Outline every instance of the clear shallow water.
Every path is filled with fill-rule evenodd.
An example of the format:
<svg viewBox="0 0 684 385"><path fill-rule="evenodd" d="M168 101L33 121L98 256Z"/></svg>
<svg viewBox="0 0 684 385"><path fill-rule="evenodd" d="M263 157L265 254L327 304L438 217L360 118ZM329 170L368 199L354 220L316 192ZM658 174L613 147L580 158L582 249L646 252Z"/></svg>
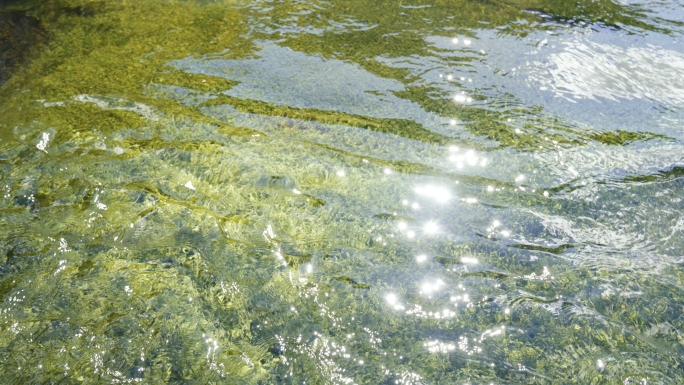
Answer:
<svg viewBox="0 0 684 385"><path fill-rule="evenodd" d="M684 94L683 5L675 3L510 1L498 3L451 1L410 3L345 1L315 2L73 2L11 6L40 20L51 37L0 89L0 249L5 256L0 272L0 369L5 383L448 384L679 384L682 379L684 187Z"/></svg>

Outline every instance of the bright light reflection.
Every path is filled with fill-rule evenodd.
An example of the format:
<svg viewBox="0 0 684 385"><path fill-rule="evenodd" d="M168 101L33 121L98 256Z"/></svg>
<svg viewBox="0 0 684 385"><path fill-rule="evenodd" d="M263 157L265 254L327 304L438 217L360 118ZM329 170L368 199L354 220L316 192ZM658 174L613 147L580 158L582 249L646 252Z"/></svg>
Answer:
<svg viewBox="0 0 684 385"><path fill-rule="evenodd" d="M426 261L427 260L427 256L425 254L421 254L421 255L416 256L416 260L418 263L422 263Z"/></svg>
<svg viewBox="0 0 684 385"><path fill-rule="evenodd" d="M432 221L428 222L423 226L423 228L424 232L427 234L434 234L438 232L439 228L438 224L436 222Z"/></svg>
<svg viewBox="0 0 684 385"><path fill-rule="evenodd" d="M423 344L428 350L428 351L432 353L447 353L456 349L455 345L451 343L445 343L438 340L433 341L429 341Z"/></svg>
<svg viewBox="0 0 684 385"><path fill-rule="evenodd" d="M534 272L528 275L524 275L524 278L534 280L545 280L549 278L553 279L555 277L552 277L550 272L547 266L543 266L543 269L542 274L538 275Z"/></svg>
<svg viewBox="0 0 684 385"><path fill-rule="evenodd" d="M336 172L336 175L340 177L344 177L345 176L345 172L344 170L340 170Z"/></svg>
<svg viewBox="0 0 684 385"><path fill-rule="evenodd" d="M395 293L388 293L385 297L385 299L389 305L394 305L397 303L398 299Z"/></svg>
<svg viewBox="0 0 684 385"><path fill-rule="evenodd" d="M410 238L411 238L415 237L415 232L413 231L408 231L407 233L407 237Z"/></svg>
<svg viewBox="0 0 684 385"><path fill-rule="evenodd" d="M429 295L441 289L442 286L444 286L444 282L440 279L436 280L438 281L432 282L426 282L421 286L421 290L420 293L423 294Z"/></svg>
<svg viewBox="0 0 684 385"><path fill-rule="evenodd" d="M503 334L505 329L505 326L501 326L500 328L486 330L480 337L479 343L490 337L495 337Z"/></svg>
<svg viewBox="0 0 684 385"><path fill-rule="evenodd" d="M475 166L479 163L482 166L486 166L487 162L488 162L486 158L479 158L474 150L467 150L464 154L456 155L451 155L448 159L452 162L456 163L457 167L461 168L465 165Z"/></svg>
<svg viewBox="0 0 684 385"><path fill-rule="evenodd" d="M399 222L398 225L397 225L399 229L403 231L404 230L406 230L408 225L407 224L406 222Z"/></svg>
<svg viewBox="0 0 684 385"><path fill-rule="evenodd" d="M449 191L445 188L431 185L421 186L415 188L416 193L420 195L432 198L440 202L445 202L450 199L451 195Z"/></svg>
<svg viewBox="0 0 684 385"><path fill-rule="evenodd" d="M478 158L473 150L470 150L465 153L465 159L468 164L472 165L476 165L478 160Z"/></svg>
<svg viewBox="0 0 684 385"><path fill-rule="evenodd" d="M479 260L475 258L471 257L462 257L461 260L462 263L467 264L478 264L479 262Z"/></svg>
<svg viewBox="0 0 684 385"><path fill-rule="evenodd" d="M392 173L392 170L388 168L386 168L383 170L384 174L389 175Z"/></svg>

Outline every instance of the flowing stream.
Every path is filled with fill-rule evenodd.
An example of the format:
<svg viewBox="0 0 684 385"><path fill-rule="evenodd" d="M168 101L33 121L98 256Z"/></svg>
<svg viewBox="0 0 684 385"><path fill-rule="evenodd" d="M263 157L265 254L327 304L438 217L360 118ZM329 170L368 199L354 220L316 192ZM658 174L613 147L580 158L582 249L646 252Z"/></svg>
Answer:
<svg viewBox="0 0 684 385"><path fill-rule="evenodd" d="M653 0L56 0L0 2L0 373L2 384L484 384L683 384L684 375L684 2Z"/></svg>

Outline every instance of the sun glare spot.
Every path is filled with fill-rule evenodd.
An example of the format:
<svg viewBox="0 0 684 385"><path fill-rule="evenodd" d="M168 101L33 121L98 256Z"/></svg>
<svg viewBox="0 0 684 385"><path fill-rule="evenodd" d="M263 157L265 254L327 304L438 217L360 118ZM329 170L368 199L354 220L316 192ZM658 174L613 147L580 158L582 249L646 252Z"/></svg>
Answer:
<svg viewBox="0 0 684 385"><path fill-rule="evenodd" d="M420 195L425 197L432 198L441 203L448 201L451 197L450 191L445 188L439 186L429 185L424 186L420 186L415 188L416 193Z"/></svg>
<svg viewBox="0 0 684 385"><path fill-rule="evenodd" d="M438 232L439 231L439 227L437 223L433 221L428 221L423 227L424 232L427 234L434 234Z"/></svg>

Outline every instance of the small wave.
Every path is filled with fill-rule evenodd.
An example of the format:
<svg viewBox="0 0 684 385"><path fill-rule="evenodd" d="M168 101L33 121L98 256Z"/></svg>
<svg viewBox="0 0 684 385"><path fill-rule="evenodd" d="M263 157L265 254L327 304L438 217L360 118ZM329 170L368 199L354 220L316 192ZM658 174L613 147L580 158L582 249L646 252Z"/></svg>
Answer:
<svg viewBox="0 0 684 385"><path fill-rule="evenodd" d="M612 45L576 40L565 43L565 50L548 56L547 72L536 75L532 75L530 79L541 84L541 89L545 87L558 96L569 100L580 99L597 99L601 98L613 101L642 99L655 101L662 104L673 106L684 106L684 54L652 46L623 48Z"/></svg>

